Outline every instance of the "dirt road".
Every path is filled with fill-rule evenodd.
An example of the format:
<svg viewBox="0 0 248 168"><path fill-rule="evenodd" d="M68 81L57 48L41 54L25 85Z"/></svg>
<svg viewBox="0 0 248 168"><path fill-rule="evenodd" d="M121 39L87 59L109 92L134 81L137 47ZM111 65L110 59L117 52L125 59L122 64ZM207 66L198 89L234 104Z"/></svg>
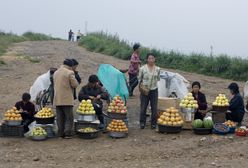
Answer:
<svg viewBox="0 0 248 168"><path fill-rule="evenodd" d="M61 140L56 138L41 142L34 142L24 138L17 139L13 138L0 138L0 168L31 168L56 167L67 168L71 167L78 168L93 168L97 167L101 168L128 167L154 167L185 168L200 167L204 168L215 167L247 167L248 152L247 143L247 138L242 138L230 135L224 137L215 135L205 136L196 136L190 131L185 131L176 135L171 135L159 134L149 129L141 130L138 129L139 100L136 92L136 96L128 101L130 130L129 137L125 139L114 139L108 138L106 134L102 134L100 138L93 140L84 140L76 138L69 140ZM128 68L128 62L111 57L96 53L89 52L73 43L65 41L46 41L42 42L25 42L14 45L3 58L8 65L0 66L0 108L1 114L19 100L22 93L28 90L38 75L46 72L51 67L59 67L64 58L72 57L77 59L80 63L79 70L85 84L89 75L96 73L98 65L102 63L107 63L112 64L119 68ZM231 81L218 78L172 70L180 73L190 81L199 80L202 84L202 90L206 93L208 101L211 102L218 93L228 93L226 88ZM26 59L30 57L40 59L40 63L32 63ZM239 82L241 87L245 84Z"/></svg>

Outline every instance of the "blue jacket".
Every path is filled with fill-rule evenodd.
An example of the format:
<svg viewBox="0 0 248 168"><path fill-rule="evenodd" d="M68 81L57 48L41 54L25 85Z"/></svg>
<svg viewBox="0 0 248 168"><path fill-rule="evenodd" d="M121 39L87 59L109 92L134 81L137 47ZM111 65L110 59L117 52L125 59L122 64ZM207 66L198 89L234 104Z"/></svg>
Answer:
<svg viewBox="0 0 248 168"><path fill-rule="evenodd" d="M231 116L233 121L236 122L240 122L244 119L243 118L245 112L244 107L244 102L242 97L239 93L237 94L231 99L229 109L231 112Z"/></svg>

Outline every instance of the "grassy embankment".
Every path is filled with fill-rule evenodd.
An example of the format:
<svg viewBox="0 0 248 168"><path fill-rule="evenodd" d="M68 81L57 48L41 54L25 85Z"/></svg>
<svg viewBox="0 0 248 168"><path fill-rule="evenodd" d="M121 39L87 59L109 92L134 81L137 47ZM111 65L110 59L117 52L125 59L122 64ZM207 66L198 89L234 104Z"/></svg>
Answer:
<svg viewBox="0 0 248 168"><path fill-rule="evenodd" d="M193 72L206 75L219 77L229 79L242 81L246 81L248 77L248 59L236 58L230 57L226 55L210 56L207 55L194 53L190 54L185 54L173 51L163 51L153 48L142 47L141 59L144 61L145 59L146 53L150 52L154 53L156 57L157 63L161 67L168 68L177 69L189 72ZM118 35L112 35L102 32L93 32L95 33L90 33L84 36L78 44L84 47L90 51L97 52L123 59L129 59L132 52L132 46L129 42L119 39Z"/></svg>
<svg viewBox="0 0 248 168"><path fill-rule="evenodd" d="M57 39L50 36L43 34L39 33L27 32L20 36L17 35L12 33L8 33L2 32L0 30L0 56L2 56L7 51L8 47L15 43L26 41L41 41L50 40L54 40ZM29 61L34 63L39 62L39 60L25 56L25 58L29 60ZM3 60L2 61L0 57L0 65L3 64L5 64Z"/></svg>

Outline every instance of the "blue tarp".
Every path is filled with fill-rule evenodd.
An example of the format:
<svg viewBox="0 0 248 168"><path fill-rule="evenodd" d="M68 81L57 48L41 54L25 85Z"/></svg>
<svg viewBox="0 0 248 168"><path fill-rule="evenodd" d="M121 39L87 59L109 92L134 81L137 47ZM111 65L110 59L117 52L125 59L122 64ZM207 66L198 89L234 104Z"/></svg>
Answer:
<svg viewBox="0 0 248 168"><path fill-rule="evenodd" d="M123 100L128 98L129 94L127 86L126 81L125 75L117 69L111 65L107 64L101 64L99 67L98 72L97 74L99 79L110 95L112 99L114 97L117 95L121 96L123 99Z"/></svg>

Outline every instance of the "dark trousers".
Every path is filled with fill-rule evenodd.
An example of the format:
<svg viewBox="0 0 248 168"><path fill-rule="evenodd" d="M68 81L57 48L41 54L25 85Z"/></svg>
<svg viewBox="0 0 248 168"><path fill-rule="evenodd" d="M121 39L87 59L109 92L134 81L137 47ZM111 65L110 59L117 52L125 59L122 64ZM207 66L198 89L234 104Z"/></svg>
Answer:
<svg viewBox="0 0 248 168"><path fill-rule="evenodd" d="M199 111L197 111L194 116L194 120L199 119L203 120L205 116L206 115L202 115Z"/></svg>
<svg viewBox="0 0 248 168"><path fill-rule="evenodd" d="M34 117L29 115L28 113L25 112L21 113L21 115L23 120L22 123L24 127L24 131L27 132L29 131L29 127L28 129L29 124L30 124L35 120Z"/></svg>
<svg viewBox="0 0 248 168"><path fill-rule="evenodd" d="M130 87L129 91L130 95L133 95L133 92L135 88L138 84L138 79L137 74L130 74L129 72L129 87Z"/></svg>
<svg viewBox="0 0 248 168"><path fill-rule="evenodd" d="M157 120L157 111L158 95L158 89L154 90L152 90L150 91L148 96L144 95L141 92L140 99L141 103L140 112L140 125L144 125L145 127L146 123L146 116L147 108L150 101L152 115L151 116L151 124L152 126L156 126Z"/></svg>
<svg viewBox="0 0 248 168"><path fill-rule="evenodd" d="M73 106L56 106L57 123L58 129L58 135L59 137L70 136L72 135L73 121Z"/></svg>
<svg viewBox="0 0 248 168"><path fill-rule="evenodd" d="M96 114L101 124L104 124L104 119L102 111L102 106L99 105L95 103L94 103L93 107L94 105L94 109L96 112Z"/></svg>

